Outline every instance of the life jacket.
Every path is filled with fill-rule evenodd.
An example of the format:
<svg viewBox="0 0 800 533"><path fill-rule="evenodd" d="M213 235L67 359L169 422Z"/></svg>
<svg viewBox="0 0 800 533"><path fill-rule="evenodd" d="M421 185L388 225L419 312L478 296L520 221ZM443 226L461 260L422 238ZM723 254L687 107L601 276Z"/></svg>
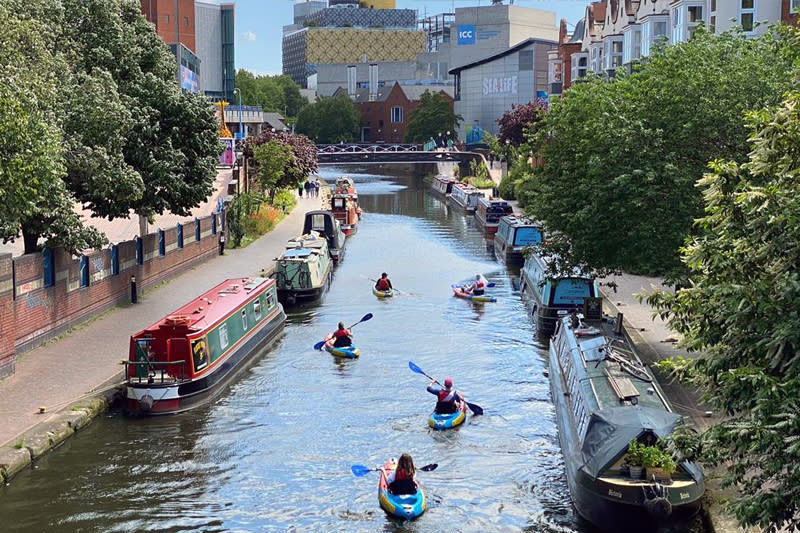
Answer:
<svg viewBox="0 0 800 533"><path fill-rule="evenodd" d="M438 392L438 402L450 402L455 403L455 390L448 391L443 389Z"/></svg>
<svg viewBox="0 0 800 533"><path fill-rule="evenodd" d="M396 469L395 472L395 481L400 480L412 479L405 470L401 469Z"/></svg>
<svg viewBox="0 0 800 533"><path fill-rule="evenodd" d="M337 329L333 334L333 338L338 338L350 335L347 329Z"/></svg>
<svg viewBox="0 0 800 533"><path fill-rule="evenodd" d="M382 291L386 291L390 289L390 286L387 278L380 278L377 283L377 290Z"/></svg>

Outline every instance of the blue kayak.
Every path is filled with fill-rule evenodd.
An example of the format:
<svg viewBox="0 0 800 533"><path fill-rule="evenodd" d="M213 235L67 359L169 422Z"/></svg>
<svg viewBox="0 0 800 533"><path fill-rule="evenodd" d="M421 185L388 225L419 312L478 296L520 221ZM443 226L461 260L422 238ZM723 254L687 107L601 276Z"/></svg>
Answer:
<svg viewBox="0 0 800 533"><path fill-rule="evenodd" d="M325 339L324 349L333 355L338 357L354 359L359 357L360 353L359 349L354 345L342 347L333 347L334 341L332 334L328 334Z"/></svg>
<svg viewBox="0 0 800 533"><path fill-rule="evenodd" d="M453 291L455 296L461 298L469 300L475 302L496 302L497 298L496 297L484 294L485 295L473 295L467 292L462 286L456 285L450 285Z"/></svg>
<svg viewBox="0 0 800 533"><path fill-rule="evenodd" d="M466 419L467 406L465 402L461 402L456 412L448 414L439 414L434 411L429 416L428 422L430 427L437 430L442 430L454 428L464 423Z"/></svg>
<svg viewBox="0 0 800 533"><path fill-rule="evenodd" d="M425 512L426 506L426 498L421 486L416 482L416 494L394 494L389 491L387 481L387 475L396 468L396 463L392 460L388 460L381 471L378 487L378 494L379 504L384 511L391 516L406 520L411 520L417 518Z"/></svg>

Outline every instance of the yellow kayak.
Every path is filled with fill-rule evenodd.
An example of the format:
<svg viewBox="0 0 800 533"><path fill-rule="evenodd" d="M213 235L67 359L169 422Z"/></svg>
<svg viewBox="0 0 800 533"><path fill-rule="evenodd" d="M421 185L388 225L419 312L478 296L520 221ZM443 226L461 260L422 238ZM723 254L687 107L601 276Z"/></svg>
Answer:
<svg viewBox="0 0 800 533"><path fill-rule="evenodd" d="M373 293L376 297L381 298L385 298L392 297L394 294L393 288L385 291L381 291L375 288L373 284L372 291Z"/></svg>

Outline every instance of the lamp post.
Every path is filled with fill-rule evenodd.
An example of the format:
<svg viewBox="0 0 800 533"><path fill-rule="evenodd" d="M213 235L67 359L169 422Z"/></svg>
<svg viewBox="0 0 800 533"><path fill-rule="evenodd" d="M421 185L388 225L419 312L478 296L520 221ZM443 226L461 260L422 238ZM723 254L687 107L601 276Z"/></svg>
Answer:
<svg viewBox="0 0 800 533"><path fill-rule="evenodd" d="M239 88L233 88L233 94L238 96L238 103L239 125L239 137L244 139L244 135L242 123L242 105L241 92Z"/></svg>

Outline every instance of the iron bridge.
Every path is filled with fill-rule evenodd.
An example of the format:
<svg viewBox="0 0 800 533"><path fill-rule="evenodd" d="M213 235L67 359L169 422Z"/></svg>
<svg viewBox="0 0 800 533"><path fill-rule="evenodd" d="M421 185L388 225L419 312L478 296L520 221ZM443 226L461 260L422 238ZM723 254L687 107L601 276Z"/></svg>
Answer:
<svg viewBox="0 0 800 533"><path fill-rule="evenodd" d="M418 163L437 163L450 162L468 166L470 161L475 160L481 163L481 155L474 152L444 151L428 151L421 149L421 145L411 144L398 144L381 143L377 144L335 144L317 145L318 165L333 165L347 163L357 164Z"/></svg>

